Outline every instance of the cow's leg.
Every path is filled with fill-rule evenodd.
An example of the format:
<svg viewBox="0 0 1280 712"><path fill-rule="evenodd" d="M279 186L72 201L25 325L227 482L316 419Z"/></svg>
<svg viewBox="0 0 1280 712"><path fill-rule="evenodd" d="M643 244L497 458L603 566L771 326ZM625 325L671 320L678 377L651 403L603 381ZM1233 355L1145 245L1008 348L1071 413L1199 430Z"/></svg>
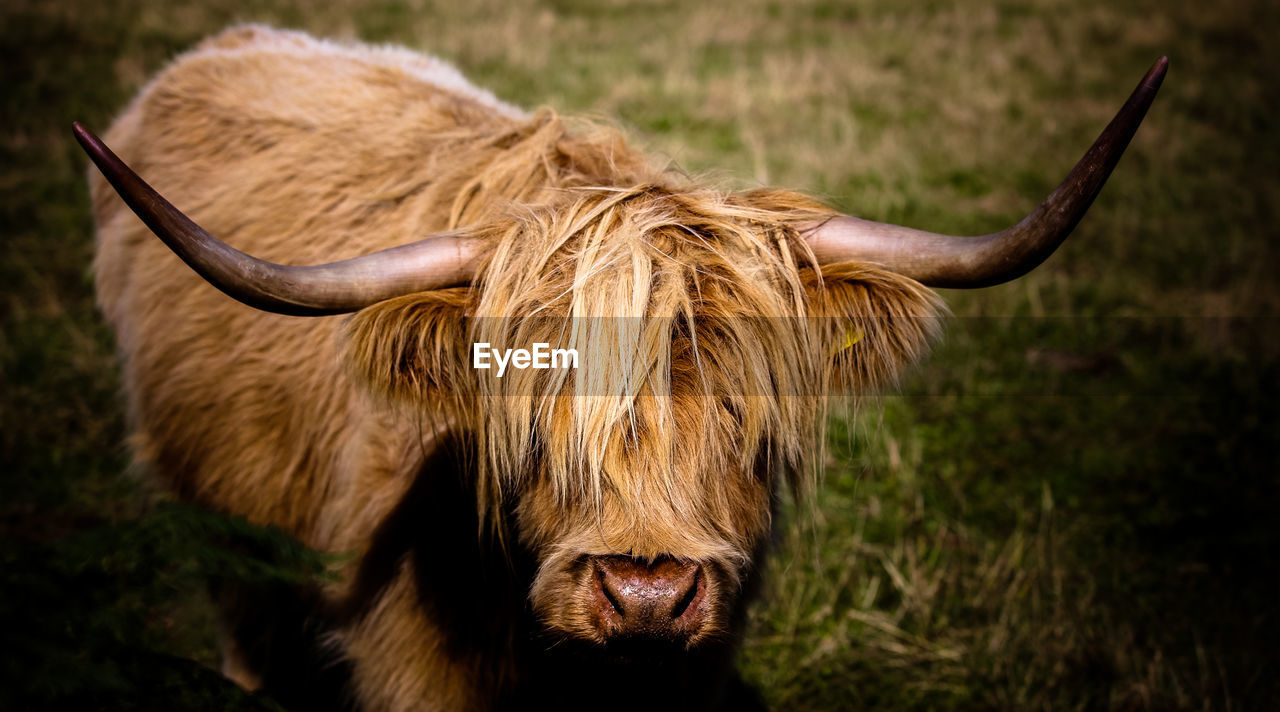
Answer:
<svg viewBox="0 0 1280 712"><path fill-rule="evenodd" d="M262 687L263 681L261 675L251 667L237 638L227 625L219 624L219 642L222 674L245 690L251 692L256 692Z"/></svg>
<svg viewBox="0 0 1280 712"><path fill-rule="evenodd" d="M350 667L328 642L331 628L322 611L317 595L282 584L247 585L243 584L223 584L216 587L214 597L219 609L223 673L245 689L267 695L288 708L314 710L350 708Z"/></svg>

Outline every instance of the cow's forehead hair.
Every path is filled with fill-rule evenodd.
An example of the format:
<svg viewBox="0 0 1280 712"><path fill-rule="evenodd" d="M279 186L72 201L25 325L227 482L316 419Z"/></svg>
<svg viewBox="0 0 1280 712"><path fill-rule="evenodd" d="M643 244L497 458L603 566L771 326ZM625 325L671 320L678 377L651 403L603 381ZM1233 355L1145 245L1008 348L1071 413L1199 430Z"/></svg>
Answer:
<svg viewBox="0 0 1280 712"><path fill-rule="evenodd" d="M822 400L792 393L823 393L821 358L808 330L794 328L806 312L807 295L795 260L808 258L794 225L821 212L803 196L778 192L733 195L707 190L680 192L644 184L630 189L578 189L547 205L525 209L495 241L497 246L479 285L472 340L512 346L542 342L576 347L581 363L577 370L524 370L478 381L482 402L503 405L483 409L476 428L494 497L537 474L565 501L584 500L600 505L610 495L633 507L696 508L713 473L718 479L713 489L729 485L725 476L751 477L764 452L791 471L805 471Z"/></svg>

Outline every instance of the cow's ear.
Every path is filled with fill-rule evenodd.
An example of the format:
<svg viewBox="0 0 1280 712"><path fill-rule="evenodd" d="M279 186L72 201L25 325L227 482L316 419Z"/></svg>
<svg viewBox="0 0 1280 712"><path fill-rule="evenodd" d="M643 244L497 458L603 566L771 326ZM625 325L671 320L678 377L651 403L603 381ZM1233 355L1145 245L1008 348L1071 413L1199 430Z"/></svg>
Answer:
<svg viewBox="0 0 1280 712"><path fill-rule="evenodd" d="M471 290L463 287L407 295L377 303L358 312L349 319L346 331L346 348L349 361L374 390L394 399L419 399L432 392L457 394L459 388L465 387L467 362L466 317L470 307Z"/></svg>
<svg viewBox="0 0 1280 712"><path fill-rule="evenodd" d="M822 267L821 278L811 272L806 283L810 304L811 324L816 329L819 346L828 359L829 383L840 392L867 392L896 382L905 369L926 355L939 333L941 318L946 312L946 306L935 293L915 281L888 271L857 263L840 263Z"/></svg>

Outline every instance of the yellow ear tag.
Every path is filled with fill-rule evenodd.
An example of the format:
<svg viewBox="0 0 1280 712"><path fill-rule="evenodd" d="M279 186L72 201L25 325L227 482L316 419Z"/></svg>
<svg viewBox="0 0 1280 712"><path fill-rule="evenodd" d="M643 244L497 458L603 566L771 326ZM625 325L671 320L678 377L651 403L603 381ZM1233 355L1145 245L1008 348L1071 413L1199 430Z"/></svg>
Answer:
<svg viewBox="0 0 1280 712"><path fill-rule="evenodd" d="M846 327L844 341L836 353L849 349L863 338L863 332L851 323Z"/></svg>

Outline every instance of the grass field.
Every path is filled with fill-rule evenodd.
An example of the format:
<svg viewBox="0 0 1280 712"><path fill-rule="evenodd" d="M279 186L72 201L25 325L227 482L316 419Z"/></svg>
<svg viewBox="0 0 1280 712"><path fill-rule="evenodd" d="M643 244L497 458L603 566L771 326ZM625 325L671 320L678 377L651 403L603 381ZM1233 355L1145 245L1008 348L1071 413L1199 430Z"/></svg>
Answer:
<svg viewBox="0 0 1280 712"><path fill-rule="evenodd" d="M6 0L0 11L0 166L0 625L10 643L0 663L0 709L39 709L58 701L99 709L213 709L270 703L245 698L219 679L204 580L313 577L324 562L274 534L168 503L128 471L111 336L94 308L85 159L70 137L72 119L102 130L151 74L198 39L236 21L259 21L336 37L405 44L443 57L507 101L618 121L639 143L724 186L780 185L808 190L851 214L945 232L979 235L1018 219L1066 173L1157 56L1171 56L1166 84L1116 174L1070 242L1040 270L1008 286L945 294L956 316L934 357L894 394L837 419L824 484L813 501L789 507L739 667L776 709L989 709L1242 710L1279 708L1280 452L1280 291L1277 287L1280 6L1266 2L1039 0L1027 3L770 1L548 0L526 3L345 0L316 9L299 0L212 1L188 8L134 0Z"/></svg>

